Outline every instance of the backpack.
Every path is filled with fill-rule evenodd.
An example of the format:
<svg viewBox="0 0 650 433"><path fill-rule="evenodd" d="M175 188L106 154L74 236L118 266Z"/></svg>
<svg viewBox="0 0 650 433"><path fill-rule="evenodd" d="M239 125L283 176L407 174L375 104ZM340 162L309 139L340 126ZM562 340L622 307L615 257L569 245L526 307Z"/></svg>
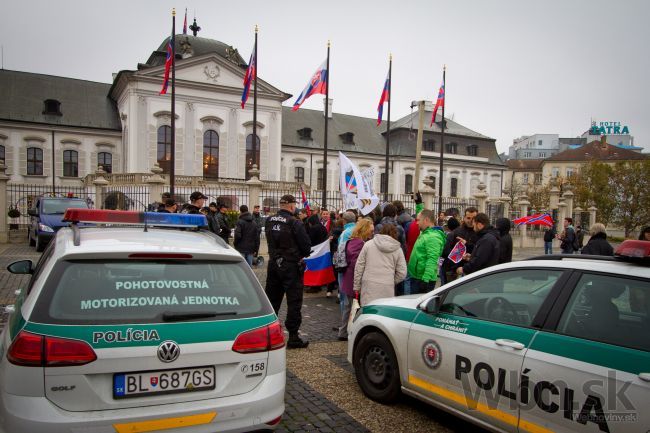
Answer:
<svg viewBox="0 0 650 433"><path fill-rule="evenodd" d="M344 242L339 242L337 249L333 256L333 266L340 271L344 270L348 266L347 259L346 251L346 247L348 240Z"/></svg>

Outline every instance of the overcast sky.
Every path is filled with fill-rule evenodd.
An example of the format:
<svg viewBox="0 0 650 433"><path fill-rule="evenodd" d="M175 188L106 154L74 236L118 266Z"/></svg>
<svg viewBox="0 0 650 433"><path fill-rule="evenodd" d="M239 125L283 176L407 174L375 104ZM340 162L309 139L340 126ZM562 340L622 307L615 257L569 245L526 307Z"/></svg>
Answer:
<svg viewBox="0 0 650 433"><path fill-rule="evenodd" d="M202 30L198 36L216 39L236 47L247 61L252 50L254 25L259 24L259 77L295 97L284 103L290 106L326 55L326 41L332 40L330 95L334 100L334 112L373 117L387 71L389 51L393 53L392 120L409 114L411 100L435 99L441 82L443 64L447 64L447 116L478 132L496 139L498 151L506 151L514 138L535 133L558 133L562 137L576 137L589 128L590 120L617 121L628 126L636 144L650 151L650 57L648 47L650 40L650 1L628 0L463 1L459 0L386 1L336 0L323 1L291 0L206 1L128 0L97 1L5 0L0 4L0 42L4 50L4 68L110 83L112 73L137 67L137 62L144 62L170 32L171 8L177 8L177 30L181 33L184 10L187 6L190 24L195 12ZM319 94L306 102L302 107L322 109L322 98Z"/></svg>

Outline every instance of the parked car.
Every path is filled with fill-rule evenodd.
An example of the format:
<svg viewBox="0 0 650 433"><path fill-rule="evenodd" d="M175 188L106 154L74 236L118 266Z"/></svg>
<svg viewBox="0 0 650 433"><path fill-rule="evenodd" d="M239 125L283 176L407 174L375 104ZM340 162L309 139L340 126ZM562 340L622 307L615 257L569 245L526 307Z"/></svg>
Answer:
<svg viewBox="0 0 650 433"><path fill-rule="evenodd" d="M224 432L234 433L270 431L276 427L283 415L286 380L285 340L282 327L257 278L240 254L210 231L197 228L208 225L204 215L193 215L81 209L69 209L64 216L73 226L60 229L35 266L27 259L8 266L12 273L32 274L28 287L21 290L0 338L0 433L138 432L158 431L191 433ZM109 226L79 227L77 221L113 224Z"/></svg>
<svg viewBox="0 0 650 433"><path fill-rule="evenodd" d="M58 230L61 228L69 225L69 223L61 221L67 208L88 208L87 202L80 198L56 197L41 197L37 199L34 208L27 210L30 217L30 224L28 228L28 238L30 246L35 246L37 252L42 252Z"/></svg>
<svg viewBox="0 0 650 433"><path fill-rule="evenodd" d="M405 393L462 417L480 426L499 432L579 432L646 433L650 422L650 336L650 241L626 241L619 246L616 257L574 255L548 256L494 266L461 278L426 294L376 300L360 309L350 329L348 358L354 367L358 383L365 394L376 401L388 403Z"/></svg>

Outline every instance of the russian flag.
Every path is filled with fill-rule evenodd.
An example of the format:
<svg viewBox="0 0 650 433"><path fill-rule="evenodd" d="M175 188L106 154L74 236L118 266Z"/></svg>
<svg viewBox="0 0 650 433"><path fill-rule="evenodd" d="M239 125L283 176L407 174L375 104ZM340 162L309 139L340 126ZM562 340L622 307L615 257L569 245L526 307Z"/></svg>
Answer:
<svg viewBox="0 0 650 433"><path fill-rule="evenodd" d="M435 121L436 115L438 110L440 106L444 106L445 92L444 82L440 87L439 91L438 96L435 107L434 108L430 126L432 126Z"/></svg>
<svg viewBox="0 0 650 433"><path fill-rule="evenodd" d="M310 256L304 259L306 267L304 274L304 286L320 286L328 284L336 280L335 279L332 263L332 259L329 240L313 247L312 248Z"/></svg>
<svg viewBox="0 0 650 433"><path fill-rule="evenodd" d="M377 127L381 124L382 120L383 110L384 103L389 101L389 95L390 83L389 76L387 75L380 99L377 110L378 112Z"/></svg>
<svg viewBox="0 0 650 433"><path fill-rule="evenodd" d="M172 46L174 39L173 35L170 37L167 49L167 53L166 57L165 68L164 79L162 88L159 94L166 94L169 82L169 78L170 72L172 66L173 50L173 46Z"/></svg>
<svg viewBox="0 0 650 433"><path fill-rule="evenodd" d="M248 67L246 71L243 84L244 84L244 88L241 99L241 106L244 110L249 94L250 88L252 82L256 77L256 62L255 64L256 56L256 46L254 46L253 51L251 55Z"/></svg>
<svg viewBox="0 0 650 433"><path fill-rule="evenodd" d="M292 111L298 110L302 104L306 101L306 99L315 94L326 94L327 88L327 75L328 73L326 65L326 60L319 67L312 77L310 81L294 103Z"/></svg>

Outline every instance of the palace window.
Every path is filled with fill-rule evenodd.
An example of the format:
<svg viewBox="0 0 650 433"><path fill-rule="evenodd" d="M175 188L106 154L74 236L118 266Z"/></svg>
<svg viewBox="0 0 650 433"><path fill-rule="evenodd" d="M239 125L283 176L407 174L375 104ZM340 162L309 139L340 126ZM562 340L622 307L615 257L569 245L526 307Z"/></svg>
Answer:
<svg viewBox="0 0 650 433"><path fill-rule="evenodd" d="M380 173L380 193L387 193L385 184L386 178L386 173Z"/></svg>
<svg viewBox="0 0 650 433"><path fill-rule="evenodd" d="M423 141L423 146L422 150L425 151L429 151L431 152L435 151L435 140L433 139L427 139Z"/></svg>
<svg viewBox="0 0 650 433"><path fill-rule="evenodd" d="M302 167L295 167L294 178L295 182L302 183L304 183L304 168Z"/></svg>
<svg viewBox="0 0 650 433"><path fill-rule="evenodd" d="M107 152L99 152L98 155L98 161L97 163L98 167L102 167L103 170L107 173L112 173L112 154Z"/></svg>
<svg viewBox="0 0 650 433"><path fill-rule="evenodd" d="M246 137L246 144L245 179L249 181L250 177L249 171L255 163L260 170L260 137L256 136L255 145L253 149L253 135L251 134Z"/></svg>
<svg viewBox="0 0 650 433"><path fill-rule="evenodd" d="M63 177L78 177L78 152L73 150L67 150L63 152Z"/></svg>
<svg viewBox="0 0 650 433"><path fill-rule="evenodd" d="M453 154L457 154L457 143L447 143L446 145L446 149L447 153Z"/></svg>
<svg viewBox="0 0 650 433"><path fill-rule="evenodd" d="M317 190L323 190L324 188L324 170L323 168L319 168L317 171Z"/></svg>
<svg viewBox="0 0 650 433"><path fill-rule="evenodd" d="M458 195L458 179L456 178L451 178L450 181L450 197L457 197Z"/></svg>
<svg viewBox="0 0 650 433"><path fill-rule="evenodd" d="M339 135L340 136L343 143L344 144L354 144L354 134L351 132L347 132Z"/></svg>
<svg viewBox="0 0 650 433"><path fill-rule="evenodd" d="M44 108L42 114L47 115L51 115L62 116L62 114L60 110L60 102L57 100L52 99L48 99L44 101Z"/></svg>
<svg viewBox="0 0 650 433"><path fill-rule="evenodd" d="M413 191L413 175L411 174L406 174L405 177L405 182L404 193L407 194L411 194Z"/></svg>
<svg viewBox="0 0 650 433"><path fill-rule="evenodd" d="M312 138L312 129L306 127L296 131L298 132L299 138L309 140L313 139Z"/></svg>
<svg viewBox="0 0 650 433"><path fill-rule="evenodd" d="M157 162L159 166L165 174L169 174L171 170L171 126L164 125L158 128L157 139Z"/></svg>
<svg viewBox="0 0 650 433"><path fill-rule="evenodd" d="M5 164L5 146L0 145L0 163Z"/></svg>
<svg viewBox="0 0 650 433"><path fill-rule="evenodd" d="M477 156L478 154L478 146L476 145L469 145L471 146L467 146L467 154L470 156Z"/></svg>
<svg viewBox="0 0 650 433"><path fill-rule="evenodd" d="M43 175L43 150L39 148L27 148L27 175Z"/></svg>
<svg viewBox="0 0 650 433"><path fill-rule="evenodd" d="M217 179L219 174L219 136L217 132L213 130L207 130L203 136L203 177L210 179Z"/></svg>

